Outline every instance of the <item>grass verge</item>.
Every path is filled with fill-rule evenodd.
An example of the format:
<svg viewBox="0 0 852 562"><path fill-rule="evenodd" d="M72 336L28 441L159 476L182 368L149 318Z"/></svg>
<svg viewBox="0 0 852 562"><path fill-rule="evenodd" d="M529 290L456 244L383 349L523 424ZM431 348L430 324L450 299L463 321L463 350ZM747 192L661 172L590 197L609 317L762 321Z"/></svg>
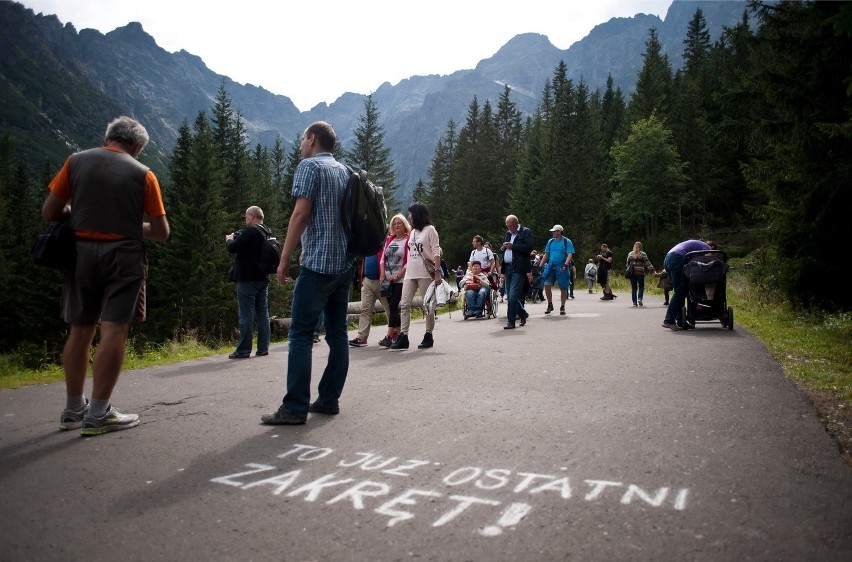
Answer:
<svg viewBox="0 0 852 562"><path fill-rule="evenodd" d="M809 397L828 431L834 438L845 461L852 467L852 312L832 313L796 310L784 299L747 282L744 274L734 269L729 277L728 302L734 308L735 328L744 328L763 343L791 380Z"/></svg>

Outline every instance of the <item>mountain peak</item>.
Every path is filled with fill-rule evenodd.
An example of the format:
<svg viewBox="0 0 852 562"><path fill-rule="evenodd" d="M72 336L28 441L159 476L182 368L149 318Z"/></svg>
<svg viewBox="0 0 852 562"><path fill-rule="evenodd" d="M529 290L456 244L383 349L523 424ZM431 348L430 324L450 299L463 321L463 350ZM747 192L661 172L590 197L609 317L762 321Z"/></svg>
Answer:
<svg viewBox="0 0 852 562"><path fill-rule="evenodd" d="M117 28L105 35L108 37L122 42L131 46L145 49L158 47L154 38L146 32L144 30L140 22L129 22L126 26Z"/></svg>

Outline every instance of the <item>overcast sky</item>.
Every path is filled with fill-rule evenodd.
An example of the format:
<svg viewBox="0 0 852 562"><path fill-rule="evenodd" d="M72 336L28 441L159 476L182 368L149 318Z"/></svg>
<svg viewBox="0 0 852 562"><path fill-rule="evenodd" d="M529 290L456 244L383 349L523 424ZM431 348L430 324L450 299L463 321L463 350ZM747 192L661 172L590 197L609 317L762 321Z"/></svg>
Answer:
<svg viewBox="0 0 852 562"><path fill-rule="evenodd" d="M290 98L303 112L322 102L331 103L346 91L369 95L385 82L394 84L413 75L448 74L458 70L474 68L479 61L492 56L515 35L530 32L546 35L558 49L566 49L587 35L593 27L615 17L630 17L637 13L656 14L663 20L672 0L425 0L415 3L402 0L329 0L322 2L275 0L241 0L237 2L201 2L186 0L21 0L22 4L37 13L55 14L62 23L72 23L77 30L93 28L105 33L135 20L168 52L184 50L200 57L211 70L243 84L249 83Z"/></svg>

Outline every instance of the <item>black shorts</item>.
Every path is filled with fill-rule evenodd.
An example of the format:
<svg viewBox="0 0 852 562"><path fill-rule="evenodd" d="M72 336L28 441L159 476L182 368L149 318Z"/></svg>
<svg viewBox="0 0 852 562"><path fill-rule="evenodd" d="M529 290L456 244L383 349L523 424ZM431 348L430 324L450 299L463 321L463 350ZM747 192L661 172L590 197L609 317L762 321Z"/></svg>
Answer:
<svg viewBox="0 0 852 562"><path fill-rule="evenodd" d="M75 271L67 275L63 291L63 318L70 325L92 325L102 321L118 323L130 323L134 318L141 289L145 279L145 247L143 242L134 240L108 241L93 241L78 239L76 244L77 256Z"/></svg>

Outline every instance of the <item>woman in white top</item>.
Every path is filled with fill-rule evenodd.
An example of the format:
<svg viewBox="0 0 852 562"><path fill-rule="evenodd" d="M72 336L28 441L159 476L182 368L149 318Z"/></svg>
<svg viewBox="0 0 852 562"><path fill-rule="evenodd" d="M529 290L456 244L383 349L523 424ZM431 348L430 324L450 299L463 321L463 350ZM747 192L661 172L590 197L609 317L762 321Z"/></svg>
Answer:
<svg viewBox="0 0 852 562"><path fill-rule="evenodd" d="M408 258L404 277L400 307L401 323L399 335L389 348L393 350L404 350L409 348L408 332L410 325L412 300L418 289L424 297L431 282L439 285L442 281L440 263L441 252L438 233L433 225L428 208L420 203L414 203L407 209L412 228L408 241ZM433 331L435 323L435 312L432 308L426 315L426 331L422 343L417 347L421 349L433 347ZM434 273L430 273L424 260L430 260Z"/></svg>

